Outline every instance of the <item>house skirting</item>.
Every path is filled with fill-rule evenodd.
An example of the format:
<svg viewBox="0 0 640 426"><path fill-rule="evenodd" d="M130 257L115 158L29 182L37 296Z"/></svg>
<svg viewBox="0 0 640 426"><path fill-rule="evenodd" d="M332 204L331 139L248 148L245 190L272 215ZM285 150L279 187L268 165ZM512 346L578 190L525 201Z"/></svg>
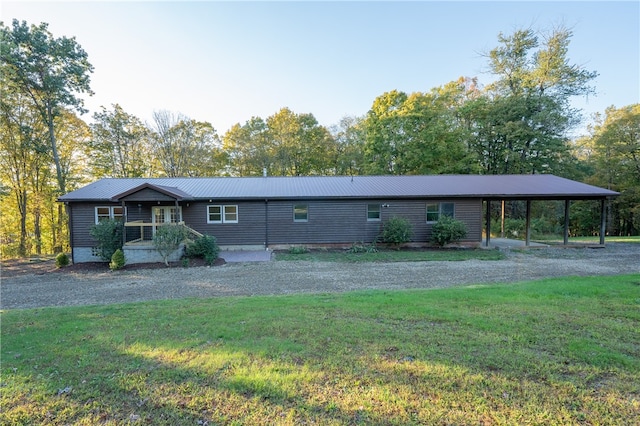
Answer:
<svg viewBox="0 0 640 426"><path fill-rule="evenodd" d="M157 263L165 261L153 245L137 245L126 245L122 248L125 258L125 264L150 263ZM169 262L176 262L180 260L184 251L184 244L181 244L180 247L171 254L168 259Z"/></svg>
<svg viewBox="0 0 640 426"><path fill-rule="evenodd" d="M99 262L106 262L103 258L94 254L96 252L90 247L74 247L72 250L73 263Z"/></svg>

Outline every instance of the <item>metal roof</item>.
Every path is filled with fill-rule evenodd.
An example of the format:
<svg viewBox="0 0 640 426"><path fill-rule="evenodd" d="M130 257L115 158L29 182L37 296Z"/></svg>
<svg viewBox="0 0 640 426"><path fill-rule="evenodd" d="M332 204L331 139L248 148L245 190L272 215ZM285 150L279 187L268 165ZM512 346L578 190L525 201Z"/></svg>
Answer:
<svg viewBox="0 0 640 426"><path fill-rule="evenodd" d="M616 192L548 174L536 175L427 175L405 176L332 176L288 177L228 177L194 178L105 178L61 196L58 201L66 202L89 201L109 201L118 196L131 193L135 188L152 186L170 188L173 193L180 194L182 198L235 200L248 199L329 199L352 198L384 199L401 198L472 198L495 199L598 199L617 196Z"/></svg>

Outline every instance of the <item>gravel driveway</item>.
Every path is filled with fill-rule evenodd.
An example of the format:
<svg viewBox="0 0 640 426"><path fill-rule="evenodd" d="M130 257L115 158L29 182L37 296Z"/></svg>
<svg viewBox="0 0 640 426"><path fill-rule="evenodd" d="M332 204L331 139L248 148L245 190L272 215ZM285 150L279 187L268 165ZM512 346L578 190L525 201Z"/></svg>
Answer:
<svg viewBox="0 0 640 426"><path fill-rule="evenodd" d="M340 292L368 289L438 288L481 283L506 282L571 275L606 275L626 273L640 273L640 244L609 243L606 248L551 248L522 251L507 251L506 259L498 261L486 261L474 260L455 262L339 263L293 261L278 261L254 263L229 263L223 266L140 270L93 273L51 273L40 275L32 274L3 278L0 285L0 308L7 309L59 306L108 304L179 298Z"/></svg>

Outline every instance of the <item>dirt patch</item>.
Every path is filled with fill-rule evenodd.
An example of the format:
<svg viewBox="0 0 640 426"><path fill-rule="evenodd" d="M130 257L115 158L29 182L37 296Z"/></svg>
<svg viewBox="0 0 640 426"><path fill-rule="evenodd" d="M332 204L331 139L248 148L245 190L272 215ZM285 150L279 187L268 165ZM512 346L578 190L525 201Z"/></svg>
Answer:
<svg viewBox="0 0 640 426"><path fill-rule="evenodd" d="M194 263L187 267L175 264L168 268L163 264L130 265L122 270L110 271L106 264L82 264L56 270L54 260L39 263L15 262L3 266L0 300L0 309L16 309L58 306L100 305L171 299L214 297L312 293L328 293L377 289L426 289L485 283L508 283L552 277L610 275L628 273L640 273L640 244L611 244L602 249L568 249L548 248L532 250L505 250L505 259L494 261L471 260L463 261L384 262L358 263L293 261L251 262L229 263L216 267L201 266Z"/></svg>
<svg viewBox="0 0 640 426"><path fill-rule="evenodd" d="M111 271L107 262L89 262L73 264L60 268L56 266L54 258L33 258L31 259L12 259L1 261L0 277L5 278L9 278L27 275L64 274L86 274L103 273ZM164 263L142 263L138 264L125 265L122 269L123 271L152 270L167 268ZM189 259L187 267L198 267L207 266L203 259ZM168 268L184 267L182 261L178 262L170 262ZM218 258L212 266L220 266L226 263L223 258Z"/></svg>

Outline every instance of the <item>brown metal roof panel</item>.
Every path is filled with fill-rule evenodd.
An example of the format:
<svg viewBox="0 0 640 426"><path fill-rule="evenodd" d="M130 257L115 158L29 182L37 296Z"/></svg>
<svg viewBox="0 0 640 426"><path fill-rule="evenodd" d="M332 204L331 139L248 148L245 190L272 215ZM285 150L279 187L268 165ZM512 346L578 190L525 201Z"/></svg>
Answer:
<svg viewBox="0 0 640 426"><path fill-rule="evenodd" d="M146 184L155 186L180 198L205 199L263 199L286 198L392 198L414 197L531 198L540 197L593 198L617 196L616 192L551 175L438 175L434 176L353 176L310 177L182 178L129 179L103 179L60 197L59 201L108 200Z"/></svg>

